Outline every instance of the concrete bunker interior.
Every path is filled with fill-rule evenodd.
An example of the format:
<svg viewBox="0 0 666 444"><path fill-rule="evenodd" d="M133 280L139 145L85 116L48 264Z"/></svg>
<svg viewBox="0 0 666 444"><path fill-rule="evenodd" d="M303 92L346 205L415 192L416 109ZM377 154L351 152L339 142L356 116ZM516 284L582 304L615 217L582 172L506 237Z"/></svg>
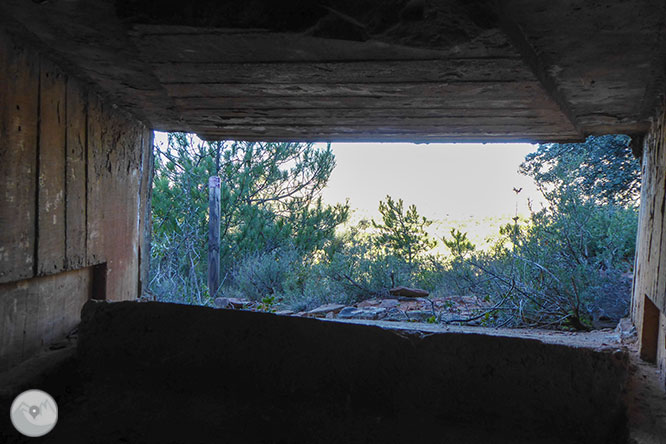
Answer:
<svg viewBox="0 0 666 444"><path fill-rule="evenodd" d="M61 422L46 440L69 443L74 436L87 442L205 442L225 436L240 442L371 441L410 442L419 436L452 442L665 442L664 387L666 368L666 224L666 130L665 126L666 4L653 0L582 3L566 1L324 1L315 6L294 2L148 2L112 0L31 2L7 0L0 6L0 366L3 405L24 387L39 384L61 403ZM644 172L631 314L639 335L638 354L654 367L615 347L573 347L544 340L459 333L430 334L222 310L134 303L145 285L148 264L152 130L192 131L206 139L428 141L576 141L593 134L622 133L632 135ZM60 341L78 324L83 307L78 349L42 350ZM10 425L3 423L0 436L8 442L23 442ZM631 402L637 392L654 398L652 403ZM83 304L89 299L104 299L115 304Z"/></svg>

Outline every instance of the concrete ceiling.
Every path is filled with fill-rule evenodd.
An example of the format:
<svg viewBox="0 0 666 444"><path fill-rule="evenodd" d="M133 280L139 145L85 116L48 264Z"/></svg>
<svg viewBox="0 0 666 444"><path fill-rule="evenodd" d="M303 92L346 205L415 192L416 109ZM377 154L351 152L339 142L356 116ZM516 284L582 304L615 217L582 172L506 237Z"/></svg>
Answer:
<svg viewBox="0 0 666 444"><path fill-rule="evenodd" d="M590 134L620 133L637 134L645 132L663 93L666 70L666 3L662 0L555 1L551 0L322 0L318 2L255 0L242 1L54 0L38 2L2 0L0 18L13 34L32 38L68 67L99 86L112 100L150 122L155 129L196 132L206 139L282 140L465 141L527 140L532 141L574 141Z"/></svg>

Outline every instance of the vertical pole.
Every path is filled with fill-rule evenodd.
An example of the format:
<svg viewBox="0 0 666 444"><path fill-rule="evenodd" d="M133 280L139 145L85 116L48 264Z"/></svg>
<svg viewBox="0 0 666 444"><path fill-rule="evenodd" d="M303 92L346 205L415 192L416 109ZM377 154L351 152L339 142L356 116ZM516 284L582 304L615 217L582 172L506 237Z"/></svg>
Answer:
<svg viewBox="0 0 666 444"><path fill-rule="evenodd" d="M219 272L220 274L220 258L219 254L220 248L220 186L221 184L219 176L213 176L209 178L209 231L208 254L208 280L209 296L216 297L219 289L220 281Z"/></svg>

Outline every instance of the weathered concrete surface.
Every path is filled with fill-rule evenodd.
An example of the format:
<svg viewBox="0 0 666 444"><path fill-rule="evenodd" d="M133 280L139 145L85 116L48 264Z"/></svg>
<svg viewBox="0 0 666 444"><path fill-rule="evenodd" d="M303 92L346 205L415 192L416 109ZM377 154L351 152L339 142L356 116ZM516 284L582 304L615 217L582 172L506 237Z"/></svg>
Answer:
<svg viewBox="0 0 666 444"><path fill-rule="evenodd" d="M516 0L492 1L326 0L315 2L258 0L240 4L234 1L140 2L129 0L92 0L85 2L30 2L6 0L1 4L7 25L57 51L76 70L104 88L114 101L148 120L155 129L195 131L207 139L296 140L486 141L491 140L571 141L588 135L615 132L638 134L645 132L664 88L666 5L657 0L595 2Z"/></svg>
<svg viewBox="0 0 666 444"><path fill-rule="evenodd" d="M69 272L8 283L0 284L0 372L8 370L63 337L80 323L79 313L85 302L91 297L92 283L91 270L87 268Z"/></svg>
<svg viewBox="0 0 666 444"><path fill-rule="evenodd" d="M37 203L37 274L42 275L57 273L64 270L66 254L66 217L65 213L66 185L65 163L66 153L66 88L67 82L64 73L50 63L48 59L40 58L40 64L38 133L38 154Z"/></svg>
<svg viewBox="0 0 666 444"><path fill-rule="evenodd" d="M140 234L148 225L152 159L152 131L134 117L118 109L82 80L68 74L50 55L38 51L30 42L0 30L0 315L0 370L14 365L75 325L83 302L92 296L118 300L135 299L147 275L148 237ZM90 271L100 263L104 274ZM45 282L40 276L52 276Z"/></svg>
<svg viewBox="0 0 666 444"><path fill-rule="evenodd" d="M335 406L328 409L316 403L301 403L302 399L283 398L271 400L216 395L220 379L213 376L189 373L154 390L151 386L136 391L123 375L105 379L104 384L94 375L86 375L81 369L88 367L71 349L72 341L57 344L65 348L45 352L0 375L0 407L9 405L17 393L29 388L39 387L52 394L58 403L60 412L59 424L49 436L48 443L86 442L109 443L220 442L266 443L285 442L370 442L393 443L398 442L513 443L566 443L581 442L572 436L560 438L548 434L544 431L521 437L511 431L492 428L485 420L469 425L457 419L427 417L417 410L392 417L378 417L371 412L348 409L336 415ZM624 391L628 410L629 442L635 444L666 444L666 396L659 388L653 365L642 362L633 346L628 346L628 378ZM542 333L530 330L526 336L566 346L593 349L626 347L598 332L572 336L561 332ZM31 439L18 436L9 423L9 415L0 415L0 443L30 443ZM473 332L482 337L489 333L501 336L510 335L518 342L527 333L522 330L492 330L459 327L451 329L462 334ZM202 393L187 391L194 377L211 381L211 389ZM354 336L364 340L369 336L354 331ZM282 338L284 342L295 339L294 334ZM155 404L155 399L160 400L158 409L148 408ZM437 327L429 325L422 327L434 332ZM133 340L138 342L143 335L137 332ZM126 370L122 373L133 377L132 371ZM403 384L400 380L386 389ZM164 381L158 372L157 381ZM577 396L585 397L584 389Z"/></svg>
<svg viewBox="0 0 666 444"><path fill-rule="evenodd" d="M666 75L666 4L662 0L585 2L573 0L558 1L504 0L502 3L505 15L521 30L525 40L533 49L540 71L549 75L554 94L561 98L576 124L583 132L593 134L625 133L629 134L642 133L649 129L649 122L664 95L664 79Z"/></svg>
<svg viewBox="0 0 666 444"><path fill-rule="evenodd" d="M153 124L174 122L173 105L152 74L145 68L145 64L137 54L137 50L127 34L125 24L115 17L113 1L103 0L76 2L41 3L4 0L0 5L0 26L22 36L23 41L39 44L64 67L67 72L83 80L95 83L104 93L109 103L119 105L143 121L149 121Z"/></svg>
<svg viewBox="0 0 666 444"><path fill-rule="evenodd" d="M641 339L641 354L644 358L657 363L661 373L663 386L666 387L666 209L666 110L666 102L664 102L661 113L654 119L650 132L645 136L642 158L641 206L640 210L632 301L632 315Z"/></svg>
<svg viewBox="0 0 666 444"><path fill-rule="evenodd" d="M47 391L46 386L50 387L57 382L54 377L68 361L74 360L76 356L76 341L73 334L66 339L24 361L8 370L0 371L0 405L9 405L18 394L24 391L38 387ZM76 379L78 375L76 371L69 371L69 378ZM64 385L54 392L60 398ZM0 441L6 442L5 437L0 432ZM4 424L0 423L0 429L5 429Z"/></svg>
<svg viewBox="0 0 666 444"><path fill-rule="evenodd" d="M67 222L66 227L66 268L71 269L79 268L87 264L86 244L87 230L87 211L86 207L87 195L87 183L86 174L88 154L87 149L87 107L88 103L85 90L77 80L69 77L67 83L66 111L67 109L66 122L67 126L66 131L67 138L66 143L66 172L65 181L67 198L66 205Z"/></svg>
<svg viewBox="0 0 666 444"><path fill-rule="evenodd" d="M197 436L194 428L210 415L219 415L219 424L213 427L221 438L246 433L247 442L332 442L336 441L413 442L415 438L456 437L458 442L572 442L603 443L624 442L623 390L628 356L622 351L604 352L507 337L452 333L430 334L259 313L156 303L89 303L83 310L78 353L83 374L97 387L116 387L132 399L125 430L131 430L136 421L144 421L146 443L155 438L159 418L162 436ZM177 413L168 411L178 403Z"/></svg>
<svg viewBox="0 0 666 444"><path fill-rule="evenodd" d="M0 89L0 170L0 219L0 283L23 279L33 276L35 265L35 234L36 214L34 202L36 189L37 161L39 70L39 59L23 47L15 47L12 41L0 37Z"/></svg>

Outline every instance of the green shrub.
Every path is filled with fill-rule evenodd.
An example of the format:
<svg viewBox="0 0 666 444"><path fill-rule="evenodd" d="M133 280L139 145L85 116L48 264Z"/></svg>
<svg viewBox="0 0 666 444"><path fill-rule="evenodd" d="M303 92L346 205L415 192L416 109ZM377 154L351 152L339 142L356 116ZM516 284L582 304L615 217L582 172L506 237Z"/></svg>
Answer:
<svg viewBox="0 0 666 444"><path fill-rule="evenodd" d="M249 254L237 264L232 274L232 286L238 290L242 296L251 300L258 301L271 296L281 297L284 292L284 285L288 278L295 272L299 258L295 248L279 248L268 252Z"/></svg>

